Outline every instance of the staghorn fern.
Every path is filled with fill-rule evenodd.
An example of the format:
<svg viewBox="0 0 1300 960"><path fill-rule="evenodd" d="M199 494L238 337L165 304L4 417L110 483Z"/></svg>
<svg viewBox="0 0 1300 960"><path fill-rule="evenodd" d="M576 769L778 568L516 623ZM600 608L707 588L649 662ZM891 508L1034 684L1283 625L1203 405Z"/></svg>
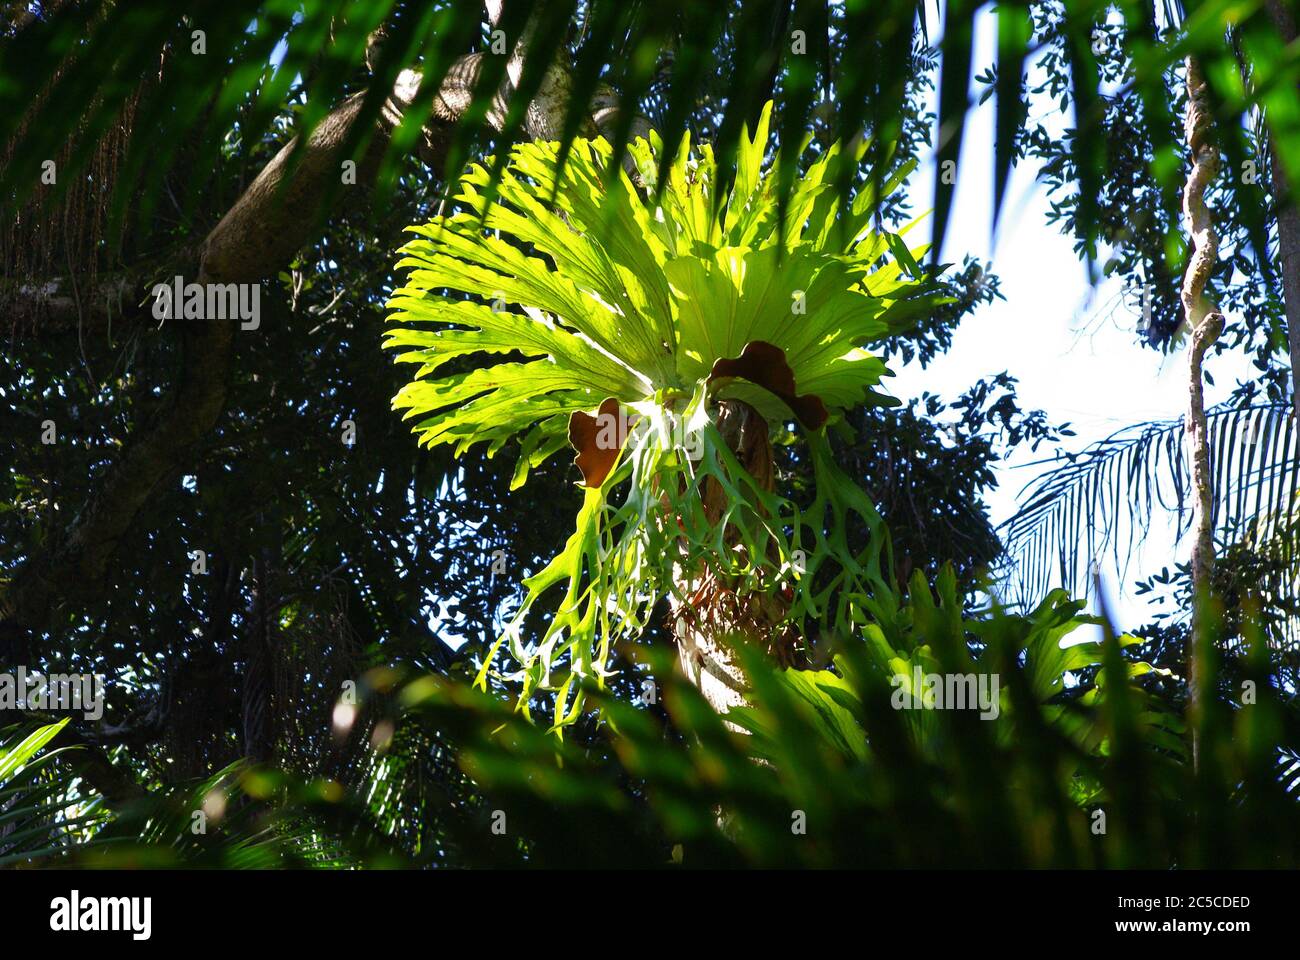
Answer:
<svg viewBox="0 0 1300 960"><path fill-rule="evenodd" d="M519 667L506 678L522 683L521 710L536 691L554 691L556 728L579 717L586 685L604 686L612 645L643 631L655 602L670 593L682 600L683 571L706 569L740 594L783 595L791 623L851 631L850 598L881 581L882 530L873 504L831 460L825 428L847 406L896 402L874 389L889 371L864 345L902 331L918 313L941 301L900 239L875 228L876 195L869 185L843 210L834 188L840 148L830 148L798 178L781 221L776 195L777 169L763 171L771 104L751 137L743 136L733 188L721 193L712 150L683 142L662 185L655 180L664 148L654 133L630 151L649 200L623 171L606 178L612 152L604 140L576 141L556 183L558 143L515 146L493 192L488 167L476 165L465 175L458 198L464 209L410 229L419 236L401 250L406 282L388 301L394 325L384 345L418 370L394 399L425 445L452 444L458 453L483 443L490 457L518 438L517 488L538 465L573 443L586 490L574 534L547 567L524 581L527 596L482 666L478 682L485 684L503 643ZM816 499L802 510L749 473L719 432L715 405L723 399L745 401L769 421L800 422L816 472ZM539 643L525 648L521 626L539 596L555 586L563 593ZM864 551L851 548L844 534L853 513L878 532ZM467 369L452 362L473 355L488 361ZM892 191L911 169L909 164L881 189Z"/></svg>

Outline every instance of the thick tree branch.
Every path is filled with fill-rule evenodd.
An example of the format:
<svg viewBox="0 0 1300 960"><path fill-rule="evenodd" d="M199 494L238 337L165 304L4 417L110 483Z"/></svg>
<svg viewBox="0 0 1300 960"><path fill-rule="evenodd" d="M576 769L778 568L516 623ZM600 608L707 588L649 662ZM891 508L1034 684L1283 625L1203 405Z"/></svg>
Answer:
<svg viewBox="0 0 1300 960"><path fill-rule="evenodd" d="M6 294L10 317L22 330L39 328L41 334L76 332L80 326L105 327L134 310L140 288L139 278L133 273L117 273L95 277L85 290L66 277L55 277L43 282L22 284Z"/></svg>
<svg viewBox="0 0 1300 960"><path fill-rule="evenodd" d="M165 255L137 263L122 271L89 277L53 277L42 282L22 283L3 292L9 318L18 328L22 337L59 335L106 331L121 323L131 324L151 315L147 302L152 283L191 269L196 261L196 249L192 246L182 246Z"/></svg>
<svg viewBox="0 0 1300 960"><path fill-rule="evenodd" d="M176 471L190 461L194 446L214 427L225 401L233 350L234 328L230 322L202 321L186 326L183 369L165 414L131 443L55 545L32 556L0 595L0 640L20 629L38 630L47 624L57 599L92 595L100 588L113 552L144 506ZM298 140L284 146L201 243L196 276L200 283L250 283L275 274L311 239L315 222L309 215L322 196L334 196L341 175L342 149L361 112L363 93L346 99L317 126L293 163L289 162ZM436 97L421 152L431 162L444 155L454 124L469 106L483 63L482 53L461 58L449 72ZM533 138L558 137L573 83L566 66L553 63L526 116L526 133ZM408 70L400 75L380 115L364 164L358 164L357 186L363 186L374 176L377 159L418 90L419 74ZM611 92L602 88L592 105L598 112L589 132L603 129L617 117ZM488 122L499 129L505 115L511 70L488 115Z"/></svg>

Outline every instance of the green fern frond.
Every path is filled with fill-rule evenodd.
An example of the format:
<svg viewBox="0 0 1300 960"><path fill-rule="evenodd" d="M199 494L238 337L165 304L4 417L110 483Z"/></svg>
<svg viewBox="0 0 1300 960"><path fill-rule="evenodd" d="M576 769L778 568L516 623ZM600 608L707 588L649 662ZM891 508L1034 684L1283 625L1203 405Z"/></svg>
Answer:
<svg viewBox="0 0 1300 960"><path fill-rule="evenodd" d="M770 103L753 134L741 137L734 188L718 196L719 170L708 144L693 151L687 138L657 183L663 145L654 134L630 148L642 189L625 172L606 178L613 152L605 140L577 140L558 175L559 143L516 145L493 190L490 161L473 167L461 182L457 210L411 230L418 236L401 249L405 282L388 301L394 325L384 345L418 369L394 399L424 445L452 444L459 454L481 443L491 456L513 439L521 444L515 487L589 421L617 412L631 430L613 431L588 486L574 535L546 569L527 579L524 607L499 640L517 662L523 709L535 690L555 691L557 727L577 719L583 683L604 684L611 645L644 629L654 602L675 588L676 571L704 566L750 592L793 594L792 620L848 625L849 599L880 574L881 533L866 553L852 550L843 536L851 514L878 530L880 521L866 495L831 460L822 424L850 406L896 402L876 389L889 371L867 346L902 330L941 299L916 263L925 253L876 228L877 191L865 188L842 216L833 179L845 159L837 146L821 154L797 180L783 213L778 202L776 163L766 167ZM721 399L744 400L771 422L803 422L818 480L815 504L803 512L750 477L716 429L711 412ZM540 595L554 587L564 593L541 640L527 646L522 621ZM704 516L704 484L720 487L728 506L722 519ZM908 173L905 168L883 186L893 190ZM485 681L497 648L479 675Z"/></svg>

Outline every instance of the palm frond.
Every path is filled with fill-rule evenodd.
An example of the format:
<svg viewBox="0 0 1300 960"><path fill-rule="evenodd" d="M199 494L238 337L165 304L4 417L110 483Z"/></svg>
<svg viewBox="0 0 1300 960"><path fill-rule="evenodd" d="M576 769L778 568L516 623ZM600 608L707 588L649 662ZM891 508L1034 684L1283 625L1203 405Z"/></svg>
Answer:
<svg viewBox="0 0 1300 960"><path fill-rule="evenodd" d="M306 781L284 773L237 762L198 782L158 790L133 803L110 810L103 798L64 760L85 745L50 747L70 721L66 719L46 724L29 721L0 730L0 865L88 865L100 867L158 867L203 866L233 869L300 867L350 868L396 862L393 852L372 822L358 796L346 794L336 785Z"/></svg>
<svg viewBox="0 0 1300 960"><path fill-rule="evenodd" d="M431 5L413 0L195 0L183 10L168 0L88 0L58 4L52 14L31 17L8 41L0 70L0 144L12 143L11 160L0 173L0 195L19 201L39 188L41 163L77 143L58 184L73 183L143 77L158 73L160 55L167 55L168 82L156 85L139 109L137 130L121 169L118 207L123 210L134 184L145 183L144 211L180 146L197 136L201 143L194 169L215 167L222 144L212 132L240 127L246 143L260 138L300 77L310 92L297 130L304 139L366 72L370 83L347 150L360 157L394 80L406 68L420 71L419 92L385 152L379 183L390 183L400 157L414 144L442 83L458 57L491 48L481 3L457 0ZM616 90L623 108L611 133L611 172L631 145L635 114L652 106L665 142L676 145L691 125L691 108L727 37L727 74L714 137L721 179L733 177L742 129L775 94L787 105L782 152L788 162L815 90L839 92L835 129L846 144L868 129L874 137L867 168L878 178L885 165L882 150L901 130L912 48L942 26L939 157L956 159L966 121L975 18L986 5L970 0L946 3L941 16L916 0L850 0L841 7L814 0L727 3L548 0L506 4L499 26L509 41L506 54L486 57L450 149L454 171L491 132L486 123L515 45L529 37L572 70L572 86L559 133L567 150L604 83ZM1095 132L1103 107L1092 37L1112 7L1119 6L1127 30L1124 49L1137 66L1132 81L1146 103L1157 107L1166 97L1164 73L1192 52L1206 65L1232 164L1249 155L1240 119L1262 104L1291 182L1300 182L1300 116L1294 109L1295 51L1281 44L1262 4L1245 8L1229 0L1209 0L1165 10L1165 24L1177 26L1176 44L1158 37L1155 13L1147 0L1071 0L1059 11L1080 135L1073 139L1083 179L1078 218L1086 231L1097 223L1097 191L1108 162ZM1022 117L1025 64L1043 44L1014 4L998 6L995 192L1000 208L1014 151L1010 138ZM507 97L504 128L496 134L497 155L504 158L520 135L529 103L543 81L546 63L535 55ZM1164 185L1176 177L1174 129L1156 122L1152 171ZM1240 199L1264 269L1265 201L1261 191L1245 191ZM954 186L951 178L935 177L935 256L942 247ZM1253 83L1245 85L1226 35L1233 29L1251 64ZM847 168L835 180L840 201L847 205L856 183ZM789 164L776 190L783 210L795 186ZM193 31L204 31L207 53L191 53Z"/></svg>
<svg viewBox="0 0 1300 960"><path fill-rule="evenodd" d="M1108 558L1123 572L1160 512L1173 518L1176 537L1184 535L1191 521L1183 443L1183 423L1181 419L1132 425L1076 454L1067 454L1061 464L1040 475L1022 491L1020 510L1001 527L1009 568L1009 588L1021 603L1057 585L1075 594L1089 590L1091 566ZM1215 496L1214 525L1218 539L1261 546L1277 541L1278 534L1291 525L1300 483L1300 442L1288 404L1277 403L1240 407L1221 406L1206 413Z"/></svg>
<svg viewBox="0 0 1300 960"><path fill-rule="evenodd" d="M84 794L70 778L57 769L55 762L61 752L77 747L50 748L51 743L57 738L69 721L65 719L52 723L23 722L0 730L0 866L36 860L55 860L93 843L97 830L110 816L98 797Z"/></svg>
<svg viewBox="0 0 1300 960"><path fill-rule="evenodd" d="M1103 643L1060 644L1082 622L1081 605L1058 592L1029 614L1013 615L997 608L964 617L961 602L943 577L935 587L914 581L907 597L882 590L863 614L864 631L836 647L836 671L779 670L753 650L745 657L752 702L721 717L660 648L637 651L641 668L661 689L660 703L685 742L665 733L659 711L608 698L607 743L570 744L548 736L499 699L440 677L417 678L403 690L402 703L444 729L489 808L509 812L514 845L492 847L493 863L662 865L675 844L673 859L689 866L739 865L904 866L964 864L1131 868L1278 866L1296 863L1300 835L1294 719L1267 671L1257 672L1258 702L1224 704L1222 712L1199 721L1202 737L1224 760L1197 773L1189 761L1185 726L1153 687L1151 667L1132 657L1133 641L1103 628ZM1001 711L986 722L970 709L901 709L895 700L916 665L936 676L997 676ZM810 843L791 827L792 815L829 832L835 842ZM1112 828L1099 835L1089 828L1103 809ZM978 653L965 644L970 631L983 641Z"/></svg>

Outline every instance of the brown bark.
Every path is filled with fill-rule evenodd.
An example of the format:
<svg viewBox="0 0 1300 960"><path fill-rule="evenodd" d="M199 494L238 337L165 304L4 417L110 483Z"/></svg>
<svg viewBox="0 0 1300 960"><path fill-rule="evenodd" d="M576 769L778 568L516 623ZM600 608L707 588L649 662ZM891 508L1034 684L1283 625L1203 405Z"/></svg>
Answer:
<svg viewBox="0 0 1300 960"><path fill-rule="evenodd" d="M1204 197L1204 191L1219 169L1219 151L1211 140L1211 116L1204 77L1196 60L1189 56L1185 61L1188 98L1185 120L1185 134L1193 161L1184 192L1182 212L1194 247L1182 286L1182 305L1190 339L1188 356L1189 400L1185 424L1185 441L1193 499L1194 514L1191 571L1193 594L1192 626L1188 654L1189 707L1194 719L1201 709L1201 665L1211 638L1208 634L1206 613L1215 558L1212 527L1213 491L1206 431L1202 370L1205 353L1222 332L1224 318L1205 297L1205 289L1217 257L1218 241ZM1193 763L1199 766L1199 743L1193 721Z"/></svg>
<svg viewBox="0 0 1300 960"><path fill-rule="evenodd" d="M277 602L272 593L272 569L274 565L272 551L264 549L254 563L254 596L244 640L244 655L245 665L242 676L241 713L245 756L253 761L266 762L273 759L275 746L274 700L272 694L273 661L277 630Z"/></svg>
<svg viewBox="0 0 1300 960"><path fill-rule="evenodd" d="M42 335L72 333L89 329L107 329L130 315L136 314L144 292L144 280L134 272L98 276L84 289L67 277L55 277L43 282L19 285L6 299L10 302L9 319L20 333L38 332Z"/></svg>
<svg viewBox="0 0 1300 960"><path fill-rule="evenodd" d="M318 124L297 157L298 137L287 143L263 169L207 237L202 248L203 269L220 282L250 282L272 274L312 239L318 221L311 215L318 209L320 198L340 189L343 162L348 158L342 151L360 114L365 94L360 92L347 98ZM431 117L427 118L417 153L436 171L441 174L454 126L467 109L482 70L483 54L470 54L453 63L433 100ZM381 110L377 127L356 172L358 187L371 183L389 137L415 98L422 76L412 69L401 72ZM509 88L502 87L486 120L492 129L501 129Z"/></svg>

